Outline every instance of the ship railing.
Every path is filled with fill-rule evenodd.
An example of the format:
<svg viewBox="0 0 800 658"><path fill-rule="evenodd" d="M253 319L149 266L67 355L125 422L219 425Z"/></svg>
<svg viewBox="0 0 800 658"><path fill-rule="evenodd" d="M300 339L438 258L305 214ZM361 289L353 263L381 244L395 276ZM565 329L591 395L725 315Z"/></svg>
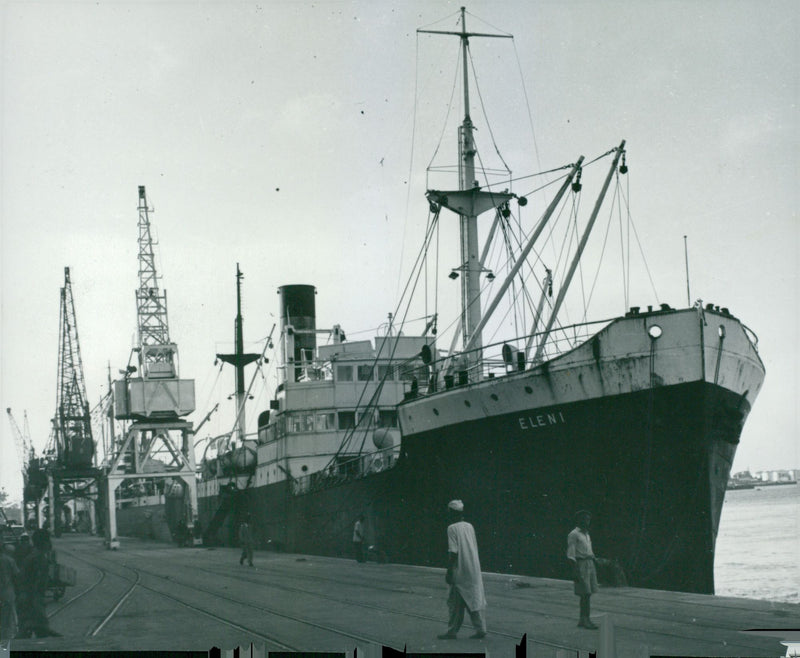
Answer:
<svg viewBox="0 0 800 658"><path fill-rule="evenodd" d="M541 355L535 361L533 357L539 343L545 336L544 331L488 344L479 349L449 355L429 363L429 376L426 381L412 382L406 394L406 399L462 385L482 379L490 379L529 369L539 364L568 352L594 335L603 327L611 323L614 318L562 326L551 331Z"/></svg>
<svg viewBox="0 0 800 658"><path fill-rule="evenodd" d="M742 328L744 331L748 339L751 343L756 351L758 351L758 337L754 331L747 326L745 324L741 323Z"/></svg>
<svg viewBox="0 0 800 658"><path fill-rule="evenodd" d="M396 465L399 452L399 446L393 446L384 449L376 450L366 454L341 459L324 470L292 479L292 492L295 496L313 492L367 477L392 468Z"/></svg>

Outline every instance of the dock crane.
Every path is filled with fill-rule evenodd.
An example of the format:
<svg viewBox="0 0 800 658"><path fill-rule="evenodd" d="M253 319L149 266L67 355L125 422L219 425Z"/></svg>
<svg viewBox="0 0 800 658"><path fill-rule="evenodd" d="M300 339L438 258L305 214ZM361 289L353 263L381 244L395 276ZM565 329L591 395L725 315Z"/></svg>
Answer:
<svg viewBox="0 0 800 658"><path fill-rule="evenodd" d="M96 529L95 505L97 498L97 481L100 473L96 466L95 447L82 363L70 268L64 267L64 284L60 292L60 313L56 411L52 423L52 432L49 447L50 458L45 467L48 483L49 523L50 531L57 536L61 534L64 525L69 525L78 512L78 500L83 501L83 506L88 513L92 531Z"/></svg>
<svg viewBox="0 0 800 658"><path fill-rule="evenodd" d="M197 510L197 493L192 424L182 418L195 410L194 380L179 378L177 345L170 340L168 323L166 291L160 290L151 232L150 213L154 212L147 202L145 186L138 186L138 258L139 286L136 292L137 326L137 345L132 349L131 361L136 354L138 365L130 365L122 372L123 378L113 383L114 419L129 422L126 432L113 444L106 475L105 489L107 508L107 546L113 550L119 547L117 532L117 489L125 482L160 482L164 488L170 483L170 490L180 489L181 509L167 509L167 521L173 533L181 520L192 531Z"/></svg>
<svg viewBox="0 0 800 658"><path fill-rule="evenodd" d="M24 412L23 421L23 429L21 430L10 408L6 408L20 460L20 468L23 479L23 526L29 519L33 519L38 527L41 522L41 503L47 488L47 477L43 466L44 460L37 457L31 441L27 412Z"/></svg>

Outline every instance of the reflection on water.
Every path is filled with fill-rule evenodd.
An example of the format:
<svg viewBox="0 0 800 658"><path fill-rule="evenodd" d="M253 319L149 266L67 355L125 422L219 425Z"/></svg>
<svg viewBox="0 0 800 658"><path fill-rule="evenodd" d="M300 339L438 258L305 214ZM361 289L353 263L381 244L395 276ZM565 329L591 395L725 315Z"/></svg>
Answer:
<svg viewBox="0 0 800 658"><path fill-rule="evenodd" d="M794 603L800 603L800 485L780 485L726 492L715 553L715 578L716 594Z"/></svg>

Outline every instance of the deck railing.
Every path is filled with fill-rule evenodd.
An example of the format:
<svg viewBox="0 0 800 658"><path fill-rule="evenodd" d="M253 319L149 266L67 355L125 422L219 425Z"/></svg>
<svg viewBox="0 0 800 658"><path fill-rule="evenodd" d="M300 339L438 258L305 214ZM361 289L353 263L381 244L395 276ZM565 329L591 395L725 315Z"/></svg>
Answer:
<svg viewBox="0 0 800 658"><path fill-rule="evenodd" d="M439 391L483 379L489 379L528 369L546 361L568 352L598 332L601 327L607 325L614 319L606 319L564 326L552 331L547 339L546 347L538 361L534 361L531 356L544 336L544 332L488 344L479 349L446 356L430 363L427 380L410 384L406 399ZM464 363L477 363L478 365L463 367ZM474 357L480 353L480 360ZM476 376L478 370L481 376Z"/></svg>
<svg viewBox="0 0 800 658"><path fill-rule="evenodd" d="M300 495L327 488L365 477L392 468L396 465L399 454L399 446L395 446L348 458L342 458L324 470L292 479L291 487L293 495Z"/></svg>

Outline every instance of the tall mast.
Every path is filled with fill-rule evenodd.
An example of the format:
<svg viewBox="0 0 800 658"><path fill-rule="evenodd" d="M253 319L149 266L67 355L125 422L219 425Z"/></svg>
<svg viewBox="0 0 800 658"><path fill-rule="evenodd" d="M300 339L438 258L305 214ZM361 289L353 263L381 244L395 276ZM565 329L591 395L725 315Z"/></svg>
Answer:
<svg viewBox="0 0 800 658"><path fill-rule="evenodd" d="M443 34L459 36L461 44L463 71L464 119L459 129L459 189L460 195L429 190L428 197L433 203L444 206L460 215L460 255L462 318L462 346L470 345L474 349L473 356L468 356L464 367L475 371L475 377L480 378L480 353L482 342L479 327L481 321L480 276L482 269L479 252L477 217L483 212L506 203L513 195L501 193L481 192L475 177L475 157L476 151L473 135L473 125L470 114L468 71L468 46L470 37L513 38L507 35L467 32L465 22L465 8L461 6L461 32L456 32L419 29L417 33Z"/></svg>
<svg viewBox="0 0 800 658"><path fill-rule="evenodd" d="M241 281L243 277L237 262L236 278L237 312L235 323L235 354L216 354L217 358L234 366L236 373L236 386L235 393L237 408L237 419L238 437L240 441L244 441L246 430L245 405L247 393L245 389L244 367L258 359L261 355L254 353L243 353L243 319L241 309Z"/></svg>
<svg viewBox="0 0 800 658"><path fill-rule="evenodd" d="M480 280L481 269L478 240L477 214L461 215L461 261L463 269L462 284L462 305L464 318L463 331L463 345L465 350L471 339L473 348L478 352L482 347L482 336L476 332L481 319ZM475 179L475 171L474 160L476 151L473 134L473 126L470 115L468 75L468 39L465 23L465 7L461 8L462 33L461 40L463 72L464 118L461 126L459 147L462 169L459 189L464 190L478 187L478 183Z"/></svg>

